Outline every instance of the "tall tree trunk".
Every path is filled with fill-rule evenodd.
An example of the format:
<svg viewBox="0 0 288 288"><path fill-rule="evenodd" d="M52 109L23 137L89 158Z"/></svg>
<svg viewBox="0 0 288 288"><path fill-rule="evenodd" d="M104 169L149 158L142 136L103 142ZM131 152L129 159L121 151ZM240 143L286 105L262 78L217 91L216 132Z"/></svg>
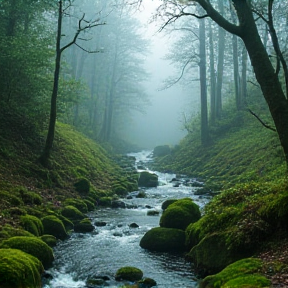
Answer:
<svg viewBox="0 0 288 288"><path fill-rule="evenodd" d="M210 66L210 121L212 125L215 124L216 116L216 79L214 61L215 63L214 50L213 32L212 28L211 21L209 21L209 48L210 54L209 52Z"/></svg>
<svg viewBox="0 0 288 288"><path fill-rule="evenodd" d="M199 42L200 40L199 50L200 60L199 64L200 76L200 82L201 104L201 141L202 145L207 145L209 141L208 126L208 119L207 98L207 93L206 72L206 42L205 19L201 19L200 21L199 19Z"/></svg>
<svg viewBox="0 0 288 288"><path fill-rule="evenodd" d="M236 35L231 36L233 37L232 42L233 40L233 63L234 81L234 85L236 108L238 111L241 110L242 107L240 98L239 79L239 70L238 51L238 40ZM243 66L242 67L243 69Z"/></svg>
<svg viewBox="0 0 288 288"><path fill-rule="evenodd" d="M60 71L61 55L61 47L60 47L62 28L62 1L59 1L58 20L57 36L56 45L56 56L55 63L54 78L52 96L51 95L50 117L48 131L48 132L43 152L39 159L42 164L42 165L47 166L53 144L54 138L56 121L57 113L57 99L59 80Z"/></svg>
<svg viewBox="0 0 288 288"><path fill-rule="evenodd" d="M240 107L242 108L246 105L247 97L247 62L248 58L247 51L245 47L245 45L242 50L242 64L241 81L241 86L240 103Z"/></svg>
<svg viewBox="0 0 288 288"><path fill-rule="evenodd" d="M218 54L217 73L216 94L216 118L219 118L221 114L222 110L222 90L223 78L224 60L225 40L225 30L221 27L219 27L218 34ZM224 9L223 0L218 0L218 4L220 12L223 16L224 12Z"/></svg>

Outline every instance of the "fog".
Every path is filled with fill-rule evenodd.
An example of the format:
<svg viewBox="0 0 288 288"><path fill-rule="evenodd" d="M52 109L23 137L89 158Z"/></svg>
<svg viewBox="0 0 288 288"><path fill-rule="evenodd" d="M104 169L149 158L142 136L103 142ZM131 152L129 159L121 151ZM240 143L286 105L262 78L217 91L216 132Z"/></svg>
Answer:
<svg viewBox="0 0 288 288"><path fill-rule="evenodd" d="M169 145L175 145L185 136L187 131L183 127L183 113L187 111L187 107L191 111L192 102L196 99L191 90L176 84L169 88L162 90L165 86L164 81L169 77L179 78L179 71L175 70L170 61L164 59L170 48L175 40L172 36L164 32L158 32L161 22L150 21L152 15L160 2L158 1L145 1L137 15L145 27L144 29L145 37L150 40L150 52L145 59L145 68L150 75L149 80L145 82L144 87L149 97L151 103L145 114L135 113L131 126L130 133L130 141L144 148L152 148L158 145L168 144ZM195 91L198 89L195 86Z"/></svg>

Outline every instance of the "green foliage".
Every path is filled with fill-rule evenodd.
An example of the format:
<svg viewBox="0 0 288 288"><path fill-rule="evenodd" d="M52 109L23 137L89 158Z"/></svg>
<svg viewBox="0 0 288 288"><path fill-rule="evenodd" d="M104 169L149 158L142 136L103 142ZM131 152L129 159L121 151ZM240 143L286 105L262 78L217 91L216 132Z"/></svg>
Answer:
<svg viewBox="0 0 288 288"><path fill-rule="evenodd" d="M247 258L238 261L228 266L216 275L207 276L200 285L201 288L207 288L211 287L216 288L240 287L245 288L253 287L257 288L264 287L269 287L271 283L268 279L260 275L259 273L263 264L260 259L252 258Z"/></svg>
<svg viewBox="0 0 288 288"><path fill-rule="evenodd" d="M53 252L51 248L45 243L41 240L35 237L16 236L18 237L13 237L3 241L0 246L0 252L3 248L5 249L10 248L14 249L18 249L35 257L41 261L45 269L47 269L51 266L54 259Z"/></svg>
<svg viewBox="0 0 288 288"><path fill-rule="evenodd" d="M43 227L42 223L40 219L34 216L30 215L25 215L20 217L21 224L25 230L26 230L36 236L41 236L43 233Z"/></svg>
<svg viewBox="0 0 288 288"><path fill-rule="evenodd" d="M118 281L125 280L133 282L137 281L142 279L143 275L143 272L138 268L130 266L126 266L117 270L115 277L116 280Z"/></svg>
<svg viewBox="0 0 288 288"><path fill-rule="evenodd" d="M142 248L147 249L153 251L167 252L176 251L181 251L185 250L185 233L183 230L171 228L155 227L157 228L153 228L147 232L145 234L140 241L140 245Z"/></svg>
<svg viewBox="0 0 288 288"><path fill-rule="evenodd" d="M44 234L52 235L59 239L63 240L67 238L67 236L68 236L65 228L64 225L60 219L53 215L48 215L50 216L45 216L42 220L43 225L44 229Z"/></svg>
<svg viewBox="0 0 288 288"><path fill-rule="evenodd" d="M43 267L40 261L36 258L32 256L17 249L0 249L0 287L27 288L41 288L41 275L43 271Z"/></svg>

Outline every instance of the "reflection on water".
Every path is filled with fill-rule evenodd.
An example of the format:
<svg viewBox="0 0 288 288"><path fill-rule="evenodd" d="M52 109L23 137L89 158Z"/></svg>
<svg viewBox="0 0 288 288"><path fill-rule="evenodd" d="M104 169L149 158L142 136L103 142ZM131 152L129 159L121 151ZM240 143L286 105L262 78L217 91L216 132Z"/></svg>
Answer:
<svg viewBox="0 0 288 288"><path fill-rule="evenodd" d="M169 181L176 175L170 174L157 173L161 179L163 185L156 188L151 188L146 190L147 198L139 198L125 199L125 202L134 205L139 208L133 209L116 209L104 208L88 214L94 224L97 221L104 221L108 224L103 227L97 227L94 232L87 234L73 234L71 238L58 244L54 251L55 256L54 267L48 271L53 275L53 280L48 284L44 285L45 288L64 288L85 287L85 280L92 276L107 276L110 280L104 282L111 287L120 287L121 283L114 281L115 272L122 266L134 266L142 270L145 277L153 278L157 283L157 287L197 287L197 282L193 273L190 263L185 262L183 255L164 253L153 253L142 249L139 245L140 240L146 232L153 227L159 226L159 222L160 216L147 216L148 207L152 207L157 210L161 211L161 205L166 199L175 198L191 197L194 201L202 207L208 199L198 199L193 193L194 188L181 185L175 188ZM142 164L151 152L141 152L137 158L138 154L133 154ZM130 223L137 223L140 228L129 228Z"/></svg>

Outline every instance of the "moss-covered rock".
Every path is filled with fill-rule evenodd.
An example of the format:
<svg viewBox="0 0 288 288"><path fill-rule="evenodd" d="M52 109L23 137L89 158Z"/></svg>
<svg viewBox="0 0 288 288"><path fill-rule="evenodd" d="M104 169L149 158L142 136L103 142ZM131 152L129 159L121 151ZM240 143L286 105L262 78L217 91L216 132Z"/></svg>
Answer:
<svg viewBox="0 0 288 288"><path fill-rule="evenodd" d="M67 198L66 200L65 198L64 205L67 206L73 206L77 208L77 209L83 213L87 213L88 212L88 208L85 202L81 199Z"/></svg>
<svg viewBox="0 0 288 288"><path fill-rule="evenodd" d="M41 288L41 275L43 271L43 267L40 261L36 258L24 252L17 249L0 249L0 287L5 288Z"/></svg>
<svg viewBox="0 0 288 288"><path fill-rule="evenodd" d="M85 178L82 178L78 180L74 185L75 188L77 192L79 192L81 194L85 194L85 195L89 193L90 187L90 182L89 180Z"/></svg>
<svg viewBox="0 0 288 288"><path fill-rule="evenodd" d="M60 214L61 215L57 215L57 219L58 217L62 222L67 232L74 229L74 225L72 221L71 221L67 218Z"/></svg>
<svg viewBox="0 0 288 288"><path fill-rule="evenodd" d="M14 249L18 249L35 257L41 261L45 269L51 267L54 257L52 249L45 243L41 240L38 238L34 237L16 236L18 237L13 237L3 241L0 245L0 248L6 249L9 248Z"/></svg>
<svg viewBox="0 0 288 288"><path fill-rule="evenodd" d="M63 208L61 212L62 215L70 220L74 223L74 221L82 220L87 217L80 211L75 207L71 205L68 205Z"/></svg>
<svg viewBox="0 0 288 288"><path fill-rule="evenodd" d="M106 207L110 207L112 203L112 197L104 196L106 197L103 197L99 198L98 203L98 205Z"/></svg>
<svg viewBox="0 0 288 288"><path fill-rule="evenodd" d="M43 227L42 223L40 219L34 216L30 215L25 215L20 217L20 222L23 228L37 237L42 235L43 233Z"/></svg>
<svg viewBox="0 0 288 288"><path fill-rule="evenodd" d="M88 218L86 218L82 220L78 223L75 223L74 226L74 231L77 232L82 233L91 232L95 229L91 222Z"/></svg>
<svg viewBox="0 0 288 288"><path fill-rule="evenodd" d="M143 272L139 269L135 267L129 266L125 266L127 267L123 267L117 270L115 277L115 280L119 281L124 280L134 282L142 279L143 275Z"/></svg>
<svg viewBox="0 0 288 288"><path fill-rule="evenodd" d="M44 229L44 233L46 234L55 236L58 239L64 240L65 239L69 236L68 235L65 228L63 223L60 219L53 215L49 215L43 218L42 217L42 221Z"/></svg>
<svg viewBox="0 0 288 288"><path fill-rule="evenodd" d="M92 200L86 199L83 200L87 207L88 211L92 211L95 210L95 205L93 200L91 199Z"/></svg>
<svg viewBox="0 0 288 288"><path fill-rule="evenodd" d="M155 227L145 233L145 234L140 241L140 246L145 249L152 251L168 252L173 251L181 251L185 250L185 233L184 231L179 229L169 228Z"/></svg>
<svg viewBox="0 0 288 288"><path fill-rule="evenodd" d="M250 288L270 287L271 283L268 279L259 273L263 264L260 259L252 258L247 258L238 261L228 266L216 275L207 276L200 284L200 288L247 288L252 287Z"/></svg>
<svg viewBox="0 0 288 288"><path fill-rule="evenodd" d="M199 273L204 276L211 274L217 273L223 269L230 264L244 257L249 257L250 255L249 251L241 250L239 251L231 249L227 243L228 234L224 232L225 233L215 233L205 236L197 245L193 247L187 255L187 259L194 263Z"/></svg>
<svg viewBox="0 0 288 288"><path fill-rule="evenodd" d="M138 186L141 187L157 187L158 185L158 176L156 174L148 172L149 171L143 171L142 173L141 171L138 181Z"/></svg>
<svg viewBox="0 0 288 288"><path fill-rule="evenodd" d="M166 210L163 213L160 219L160 227L171 228L181 229L185 230L188 225L197 221L200 219L201 215L199 208L199 206L193 202L191 198L184 198L186 199L181 199L176 201L168 206Z"/></svg>
<svg viewBox="0 0 288 288"><path fill-rule="evenodd" d="M20 206L22 204L23 206L23 202L22 199L21 199L15 195L11 193L4 191L0 191L0 198L1 200L6 202L12 205L13 206Z"/></svg>
<svg viewBox="0 0 288 288"><path fill-rule="evenodd" d="M12 227L11 225L7 224L0 228L0 242L3 240L13 237L18 236L34 237L35 236L31 233L23 229Z"/></svg>
<svg viewBox="0 0 288 288"><path fill-rule="evenodd" d="M169 145L158 145L160 146L156 146L153 150L153 156L156 157L162 157L170 154L171 153L171 149Z"/></svg>
<svg viewBox="0 0 288 288"><path fill-rule="evenodd" d="M22 199L25 204L40 205L42 204L42 196L36 193L31 191L27 191L26 189L20 189L19 193L20 193Z"/></svg>
<svg viewBox="0 0 288 288"><path fill-rule="evenodd" d="M55 236L51 235L48 235L46 234L39 237L43 242L44 242L50 247L55 247L57 243L57 238Z"/></svg>
<svg viewBox="0 0 288 288"><path fill-rule="evenodd" d="M163 211L167 209L169 205L177 201L177 199L168 199L166 200L162 203L161 208Z"/></svg>

